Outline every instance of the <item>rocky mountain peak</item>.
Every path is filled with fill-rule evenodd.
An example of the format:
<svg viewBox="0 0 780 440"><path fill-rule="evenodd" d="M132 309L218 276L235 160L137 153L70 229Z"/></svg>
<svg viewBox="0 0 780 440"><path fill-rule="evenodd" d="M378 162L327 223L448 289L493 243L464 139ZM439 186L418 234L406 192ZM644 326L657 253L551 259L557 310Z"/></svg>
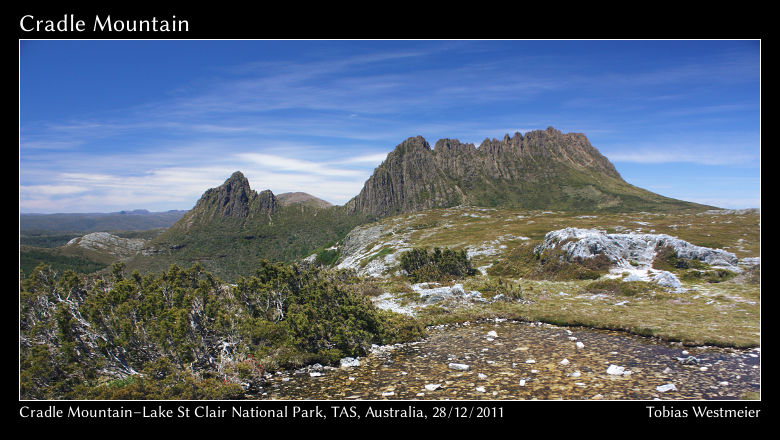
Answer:
<svg viewBox="0 0 780 440"><path fill-rule="evenodd" d="M379 217L396 213L464 204L479 206L510 206L534 209L565 209L580 210L619 209L626 201L633 205L657 204L664 198L632 186L624 181L611 162L596 149L583 133L564 133L550 126L546 129L504 135L502 139L485 139L478 148L455 139L442 139L436 142L433 150L422 136L408 138L396 147L366 182L360 194L347 203L349 210Z"/></svg>
<svg viewBox="0 0 780 440"><path fill-rule="evenodd" d="M220 186L206 191L191 212L193 217L209 217L236 218L243 219L256 214L271 215L278 207L278 203L271 190L265 190L259 193L251 189L248 180L240 171L236 171Z"/></svg>
<svg viewBox="0 0 780 440"><path fill-rule="evenodd" d="M475 145L470 143L465 144L456 139L441 139L436 142L434 147L434 151L444 154L456 152L466 153L472 151L476 149Z"/></svg>
<svg viewBox="0 0 780 440"><path fill-rule="evenodd" d="M427 151L431 151L431 148L427 141L421 136L414 137L410 137L397 146L395 148L390 154L391 155L413 154Z"/></svg>

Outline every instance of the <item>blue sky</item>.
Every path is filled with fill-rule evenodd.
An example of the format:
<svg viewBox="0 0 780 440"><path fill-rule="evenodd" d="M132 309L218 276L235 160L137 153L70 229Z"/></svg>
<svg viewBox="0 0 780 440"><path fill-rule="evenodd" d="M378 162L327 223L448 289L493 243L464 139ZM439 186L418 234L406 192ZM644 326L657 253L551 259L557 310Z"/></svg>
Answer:
<svg viewBox="0 0 780 440"><path fill-rule="evenodd" d="M670 197L728 208L760 207L760 41L106 41L20 41L20 145L19 168L21 213L108 212L126 209L190 209L206 189L220 185L234 170L242 170L255 190L271 189L275 193L304 191L339 205L350 200L390 150L410 136L423 135L432 146L441 137L479 144L484 139L553 126L564 132L583 132L630 183Z"/></svg>

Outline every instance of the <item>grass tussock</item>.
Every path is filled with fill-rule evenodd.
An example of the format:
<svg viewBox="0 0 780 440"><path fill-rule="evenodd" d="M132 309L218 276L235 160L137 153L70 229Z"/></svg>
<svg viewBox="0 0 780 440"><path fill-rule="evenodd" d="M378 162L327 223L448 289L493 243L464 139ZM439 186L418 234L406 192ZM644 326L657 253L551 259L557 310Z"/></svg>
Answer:
<svg viewBox="0 0 780 440"><path fill-rule="evenodd" d="M627 282L620 279L602 279L590 283L585 287L584 291L590 293L602 293L617 296L637 296L646 293L654 292L658 290L657 285L643 281L635 281Z"/></svg>
<svg viewBox="0 0 780 440"><path fill-rule="evenodd" d="M488 275L539 280L557 281L598 279L609 270L611 263L606 256L600 255L593 258L571 258L563 251L559 249L549 249L539 253L535 252L533 244L523 244L506 253L503 260L495 262L488 270Z"/></svg>

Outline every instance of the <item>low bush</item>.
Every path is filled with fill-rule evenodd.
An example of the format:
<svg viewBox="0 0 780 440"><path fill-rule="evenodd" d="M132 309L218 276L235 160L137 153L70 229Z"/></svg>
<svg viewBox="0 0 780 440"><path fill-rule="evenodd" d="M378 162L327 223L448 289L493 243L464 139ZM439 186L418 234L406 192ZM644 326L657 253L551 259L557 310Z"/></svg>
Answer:
<svg viewBox="0 0 780 440"><path fill-rule="evenodd" d="M713 270L707 270L703 271L699 270L690 270L685 272L680 278L685 281L705 281L709 283L717 283L729 280L735 277L736 273L723 269L715 269Z"/></svg>
<svg viewBox="0 0 780 440"><path fill-rule="evenodd" d="M456 278L462 278L476 274L476 270L473 268L465 250L456 251L446 248L443 250L439 248L435 248L431 254L427 249L419 248L415 248L400 255L400 266L407 274L410 281L414 283L425 282L446 281Z"/></svg>

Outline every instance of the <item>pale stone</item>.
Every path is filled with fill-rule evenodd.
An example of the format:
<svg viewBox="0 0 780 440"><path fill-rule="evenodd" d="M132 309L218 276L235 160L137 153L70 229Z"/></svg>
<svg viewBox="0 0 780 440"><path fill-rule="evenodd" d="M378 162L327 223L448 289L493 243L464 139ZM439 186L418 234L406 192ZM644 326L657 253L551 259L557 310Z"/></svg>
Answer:
<svg viewBox="0 0 780 440"><path fill-rule="evenodd" d="M470 366L465 364L455 363L449 363L448 366L451 369L458 371L468 371L470 370Z"/></svg>
<svg viewBox="0 0 780 440"><path fill-rule="evenodd" d="M352 367L356 367L360 366L360 361L357 359L350 357L347 357L340 359L340 367L343 368Z"/></svg>

